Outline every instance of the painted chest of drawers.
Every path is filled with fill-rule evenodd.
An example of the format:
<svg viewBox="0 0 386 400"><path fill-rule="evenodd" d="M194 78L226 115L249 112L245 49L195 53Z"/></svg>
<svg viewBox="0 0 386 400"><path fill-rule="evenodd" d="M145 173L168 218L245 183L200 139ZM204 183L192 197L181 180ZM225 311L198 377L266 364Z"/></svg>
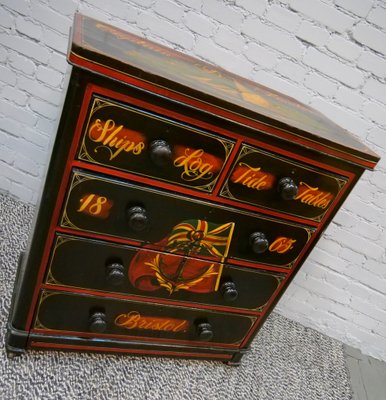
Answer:
<svg viewBox="0 0 386 400"><path fill-rule="evenodd" d="M68 55L72 68L63 110L41 199L28 247L20 261L8 326L6 346L11 355L29 348L110 352L219 360L233 364L238 364L256 333L365 169L373 169L379 157L351 135L315 111L287 97L210 65L92 19L76 15Z"/></svg>

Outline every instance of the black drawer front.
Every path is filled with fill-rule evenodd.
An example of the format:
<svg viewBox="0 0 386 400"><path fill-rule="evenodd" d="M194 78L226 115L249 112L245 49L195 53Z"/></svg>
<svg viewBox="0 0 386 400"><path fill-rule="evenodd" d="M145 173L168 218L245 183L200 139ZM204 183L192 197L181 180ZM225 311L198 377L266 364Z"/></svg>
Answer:
<svg viewBox="0 0 386 400"><path fill-rule="evenodd" d="M91 99L77 158L80 160L113 168L153 178L207 192L212 192L215 184L234 146L234 141L156 115L130 106L97 96Z"/></svg>
<svg viewBox="0 0 386 400"><path fill-rule="evenodd" d="M253 317L180 307L143 303L125 300L115 300L101 297L51 291L42 291L38 312L35 320L34 329L76 332L89 334L116 335L128 336L132 339L151 338L155 342L159 339L167 339L178 341L205 342L238 346L258 317Z"/></svg>
<svg viewBox="0 0 386 400"><path fill-rule="evenodd" d="M285 276L284 274L276 274L260 270L235 267L215 262L166 253L66 235L59 235L56 239L45 283L56 285L67 286L133 295L228 307L233 307L261 311L266 303L275 293Z"/></svg>
<svg viewBox="0 0 386 400"><path fill-rule="evenodd" d="M256 215L255 213L242 212L197 200L187 199L181 196L135 185L78 171L74 171L60 223L64 227L139 241L141 245L151 244L154 249L197 257L202 257L223 262L227 257L289 268L297 258L314 231L313 229Z"/></svg>
<svg viewBox="0 0 386 400"><path fill-rule="evenodd" d="M220 194L223 197L266 208L279 211L299 217L317 221L321 220L347 182L347 178L336 175L287 159L278 156L248 145L243 145L236 159L227 179L222 188Z"/></svg>

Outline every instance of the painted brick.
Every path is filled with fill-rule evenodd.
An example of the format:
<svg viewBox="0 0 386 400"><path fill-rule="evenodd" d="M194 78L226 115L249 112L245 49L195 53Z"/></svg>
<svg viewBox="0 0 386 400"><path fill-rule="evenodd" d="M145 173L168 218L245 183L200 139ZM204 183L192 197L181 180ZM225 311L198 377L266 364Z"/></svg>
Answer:
<svg viewBox="0 0 386 400"><path fill-rule="evenodd" d="M26 105L28 98L28 96L23 92L22 92L16 88L11 86L5 86L2 90L2 94L4 98L13 102L20 106L22 106Z"/></svg>
<svg viewBox="0 0 386 400"><path fill-rule="evenodd" d="M141 13L138 18L138 25L142 28L150 29L156 34L162 38L170 42L181 46L187 49L192 49L194 42L194 37L192 33L183 30L166 21L156 17L152 14L146 13Z"/></svg>
<svg viewBox="0 0 386 400"><path fill-rule="evenodd" d="M52 120L49 120L43 117L38 120L36 127L40 132L47 134L51 137L55 135L56 133L56 128L57 122Z"/></svg>
<svg viewBox="0 0 386 400"><path fill-rule="evenodd" d="M305 86L319 93L325 97L331 97L336 93L337 89L337 84L330 80L324 77L317 73L309 73L306 77L304 82Z"/></svg>
<svg viewBox="0 0 386 400"><path fill-rule="evenodd" d="M341 257L345 260L350 262L351 263L359 265L363 264L366 260L366 258L364 255L352 250L348 248L343 248L339 255Z"/></svg>
<svg viewBox="0 0 386 400"><path fill-rule="evenodd" d="M7 115L9 117L14 119L19 122L24 123L31 126L35 124L37 119L37 117L31 112L30 111L12 104L8 102L1 100L0 101L0 110L1 108L3 114Z"/></svg>
<svg viewBox="0 0 386 400"><path fill-rule="evenodd" d="M376 7L370 12L367 18L368 21L384 29L386 28L386 9L383 7Z"/></svg>
<svg viewBox="0 0 386 400"><path fill-rule="evenodd" d="M216 64L226 69L231 72L237 73L242 76L248 77L252 71L253 67L251 63L243 58L231 57L231 52L227 50L217 46L215 46L211 40L204 38L198 38L194 49L194 53L205 60Z"/></svg>
<svg viewBox="0 0 386 400"><path fill-rule="evenodd" d="M35 63L28 58L12 51L9 57L9 64L15 69L24 73L25 74L29 75L33 75L36 71L36 67Z"/></svg>
<svg viewBox="0 0 386 400"><path fill-rule="evenodd" d="M3 47L0 44L0 62L1 62L5 64L8 57L8 53L7 49Z"/></svg>
<svg viewBox="0 0 386 400"><path fill-rule="evenodd" d="M214 37L215 42L225 48L230 50L235 53L241 53L245 45L244 38L237 33L225 26L220 26Z"/></svg>
<svg viewBox="0 0 386 400"><path fill-rule="evenodd" d="M0 176L0 191L6 193L10 191L11 185L11 181L7 178L1 175Z"/></svg>
<svg viewBox="0 0 386 400"><path fill-rule="evenodd" d="M194 32L206 37L211 36L216 27L216 25L206 17L195 12L188 12L185 17L185 23L188 28Z"/></svg>
<svg viewBox="0 0 386 400"><path fill-rule="evenodd" d="M336 271L341 271L346 267L347 263L339 257L331 254L323 250L316 247L312 251L311 256L311 260L315 263L321 264Z"/></svg>
<svg viewBox="0 0 386 400"><path fill-rule="evenodd" d="M361 47L337 35L333 35L327 45L328 49L335 54L347 60L352 61L358 58L361 52Z"/></svg>
<svg viewBox="0 0 386 400"><path fill-rule="evenodd" d="M353 250L362 249L366 248L366 253L368 253L370 258L377 258L381 257L384 253L384 249L381 247L357 235L355 235L348 231L344 231L339 237L339 241L345 246Z"/></svg>
<svg viewBox="0 0 386 400"><path fill-rule="evenodd" d="M304 63L329 76L353 88L357 88L363 83L364 79L363 74L355 68L348 66L333 58L328 56L313 48L309 48L306 53L303 59Z"/></svg>
<svg viewBox="0 0 386 400"><path fill-rule="evenodd" d="M278 5L273 5L269 8L265 17L269 21L291 32L297 29L301 22L301 18L294 12L290 11L285 8Z"/></svg>
<svg viewBox="0 0 386 400"><path fill-rule="evenodd" d="M2 7L4 6L18 13L23 15L27 15L29 12L29 1L27 0L16 0L18 1L12 0L3 0L1 1Z"/></svg>
<svg viewBox="0 0 386 400"><path fill-rule="evenodd" d="M361 17L365 17L369 12L372 7L373 3L371 0L335 0L335 4L340 7L341 7L346 10L352 12L352 13Z"/></svg>
<svg viewBox="0 0 386 400"><path fill-rule="evenodd" d="M330 33L326 30L316 26L308 21L303 20L298 30L295 35L299 38L306 42L317 46L321 46L327 43L330 37Z"/></svg>
<svg viewBox="0 0 386 400"><path fill-rule="evenodd" d="M17 80L17 76L15 72L6 67L2 66L0 66L0 80L5 83L11 85L15 85Z"/></svg>
<svg viewBox="0 0 386 400"><path fill-rule="evenodd" d="M354 19L332 7L320 1L316 0L291 0L290 5L291 8L318 22L323 24L333 30L342 33L350 29L354 23Z"/></svg>
<svg viewBox="0 0 386 400"><path fill-rule="evenodd" d="M339 210L335 217L334 218L334 223L335 223L344 227L349 228L353 227L357 222L355 218L353 218L353 215L343 210Z"/></svg>
<svg viewBox="0 0 386 400"><path fill-rule="evenodd" d="M374 172L370 179L370 182L377 187L381 191L386 191L386 174L381 172L377 170L377 171Z"/></svg>
<svg viewBox="0 0 386 400"><path fill-rule="evenodd" d="M6 34L0 32L0 42L5 46L42 63L47 63L49 56L49 51L43 47L39 44L27 39Z"/></svg>
<svg viewBox="0 0 386 400"><path fill-rule="evenodd" d="M374 241L378 240L381 234L381 231L379 227L375 223L371 223L364 221L357 221L355 225L352 229L352 233L356 234L361 235L369 239ZM383 180L385 181L386 176L383 176Z"/></svg>
<svg viewBox="0 0 386 400"><path fill-rule="evenodd" d="M280 31L264 24L255 18L251 17L246 18L245 22L242 28L242 32L246 34L260 42L264 43L271 47L280 51L297 59L301 57L304 47L300 41L290 36L286 33Z"/></svg>
<svg viewBox="0 0 386 400"><path fill-rule="evenodd" d="M374 128L370 130L366 140L368 140L372 143L373 143L382 148L386 148L386 139L385 130L377 127L374 127Z"/></svg>
<svg viewBox="0 0 386 400"><path fill-rule="evenodd" d="M57 105L59 104L62 98L62 94L60 90L58 90L51 88L36 80L31 79L26 77L20 76L18 79L18 87L34 96L49 102L52 104Z"/></svg>
<svg viewBox="0 0 386 400"><path fill-rule="evenodd" d="M343 86L341 86L338 90L335 96L336 101L343 105L344 106L351 109L355 111L358 111L364 102L365 99L359 94L355 91L350 89Z"/></svg>
<svg viewBox="0 0 386 400"><path fill-rule="evenodd" d="M30 21L20 16L19 15L16 19L16 27L17 31L33 39L40 40L40 39L42 35L42 29L40 25Z"/></svg>
<svg viewBox="0 0 386 400"><path fill-rule="evenodd" d="M31 15L35 20L40 22L45 25L63 34L68 35L70 28L72 24L72 19L62 15L51 9L45 5L33 4L31 10Z"/></svg>
<svg viewBox="0 0 386 400"><path fill-rule="evenodd" d="M1 145L0 148L0 161L4 162L8 164L12 164L14 162L15 158L15 151L11 150L10 148L5 146L6 145Z"/></svg>
<svg viewBox="0 0 386 400"><path fill-rule="evenodd" d="M380 260L373 260L369 260L368 259L364 265L364 268L370 271L374 274L379 276L383 278L386 278L386 267L385 263ZM386 304L382 304L383 307L386 311ZM379 306L380 305L382 303L378 302Z"/></svg>
<svg viewBox="0 0 386 400"><path fill-rule="evenodd" d="M14 19L11 13L7 10L3 8L0 8L0 26L4 27L5 28L11 28L13 25Z"/></svg>
<svg viewBox="0 0 386 400"><path fill-rule="evenodd" d="M32 110L45 117L49 119L56 119L56 118L58 114L58 107L52 105L44 101L37 99L34 98L30 100L30 106Z"/></svg>
<svg viewBox="0 0 386 400"><path fill-rule="evenodd" d="M372 308L372 315L373 319L374 319L385 324L386 324L386 311L380 309L374 308L374 306L370 303L354 297L351 302L350 305L353 309L362 313L363 314L367 314L370 308L371 310Z"/></svg>
<svg viewBox="0 0 386 400"><path fill-rule="evenodd" d="M49 66L58 71L64 74L67 70L69 65L68 64L66 58L63 54L57 53L52 53L52 54L49 61Z"/></svg>
<svg viewBox="0 0 386 400"><path fill-rule="evenodd" d="M295 63L288 60L283 60L278 63L278 64L275 69L281 75L288 78L292 81L298 82L299 83L303 81L306 74L306 69L299 65L299 63Z"/></svg>
<svg viewBox="0 0 386 400"><path fill-rule="evenodd" d="M359 58L357 62L358 67L366 70L371 72L377 76L382 78L386 78L386 59L382 58L379 56L369 51L364 51Z"/></svg>
<svg viewBox="0 0 386 400"><path fill-rule="evenodd" d="M59 72L43 66L38 66L36 75L37 79L51 86L55 87L59 87L61 82L63 78L63 74Z"/></svg>
<svg viewBox="0 0 386 400"><path fill-rule="evenodd" d="M204 0L202 8L202 13L209 16L222 23L228 25L234 29L239 31L243 18L242 13L229 6L228 4L220 1L214 0Z"/></svg>
<svg viewBox="0 0 386 400"><path fill-rule="evenodd" d="M341 245L334 240L334 241L328 239L324 237L323 237L319 240L318 244L318 248L319 248L332 255L337 255L341 249L342 248ZM340 210L339 213L341 212Z"/></svg>
<svg viewBox="0 0 386 400"><path fill-rule="evenodd" d="M14 182L11 182L11 184L10 191L15 195L21 200L27 203L31 201L33 193L31 189L27 188L22 184L18 184Z"/></svg>
<svg viewBox="0 0 386 400"><path fill-rule="evenodd" d="M145 8L149 8L152 4L155 1L153 0L131 0L129 1ZM181 2L187 1L189 0L178 0ZM193 2L194 2L194 0L190 0ZM200 0L196 0L198 1Z"/></svg>
<svg viewBox="0 0 386 400"><path fill-rule="evenodd" d="M369 79L364 86L362 90L362 91L370 97L378 100L381 102L386 104L386 84L377 80L373 79Z"/></svg>
<svg viewBox="0 0 386 400"><path fill-rule="evenodd" d="M46 28L45 30L44 28L43 42L49 47L55 51L62 53L64 56L67 52L68 44L68 37L62 35L50 29Z"/></svg>
<svg viewBox="0 0 386 400"><path fill-rule="evenodd" d="M49 142L49 137L46 135L41 133L36 127L32 128L25 126L21 125L19 133L21 137L37 146L45 150L49 149L48 148Z"/></svg>
<svg viewBox="0 0 386 400"><path fill-rule="evenodd" d="M255 15L263 15L264 12L267 6L267 1L265 0L236 0L236 5L241 7Z"/></svg>
<svg viewBox="0 0 386 400"><path fill-rule="evenodd" d="M14 167L20 170L32 175L33 176L38 176L39 168L38 164L29 158L28 158L23 155L18 155L14 163Z"/></svg>
<svg viewBox="0 0 386 400"><path fill-rule="evenodd" d="M153 7L154 11L172 21L177 22L181 20L184 14L184 10L182 6L180 6L174 2L172 2L168 0L158 0Z"/></svg>
<svg viewBox="0 0 386 400"><path fill-rule="evenodd" d="M353 38L358 42L369 47L370 48L385 55L386 55L386 34L380 31L367 23L361 22L360 24L356 25L353 31Z"/></svg>
<svg viewBox="0 0 386 400"><path fill-rule="evenodd" d="M253 42L250 42L247 47L244 53L247 58L251 61L261 66L268 68L273 68L277 63L279 58L277 54L261 46L260 46Z"/></svg>
<svg viewBox="0 0 386 400"><path fill-rule="evenodd" d="M178 0L179 3L183 4L188 7L192 8L196 10L201 10L203 0ZM142 0L136 0L139 2ZM150 0L150 4L151 2L153 0Z"/></svg>
<svg viewBox="0 0 386 400"><path fill-rule="evenodd" d="M364 104L363 110L363 114L367 117L369 118L376 123L382 125L386 126L386 118L385 107L380 105L373 102L369 102Z"/></svg>
<svg viewBox="0 0 386 400"><path fill-rule="evenodd" d="M49 2L49 6L53 9L61 14L67 15L71 17L72 18L76 10L78 5L78 1L70 0L62 1L64 0L50 0Z"/></svg>

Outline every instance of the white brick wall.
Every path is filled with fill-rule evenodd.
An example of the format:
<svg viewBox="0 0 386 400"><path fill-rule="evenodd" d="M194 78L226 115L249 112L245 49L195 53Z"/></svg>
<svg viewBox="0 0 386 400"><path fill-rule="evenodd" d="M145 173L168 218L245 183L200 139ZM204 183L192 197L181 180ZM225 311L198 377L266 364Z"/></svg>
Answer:
<svg viewBox="0 0 386 400"><path fill-rule="evenodd" d="M358 136L383 157L374 173L366 173L315 249L279 305L278 310L285 315L352 345L373 356L386 360L386 183L386 2L377 0L97 0L0 0L0 190L9 192L27 202L35 203L47 158L47 150L55 129L66 67L65 56L68 32L74 11L78 10L213 63L277 89L317 108Z"/></svg>

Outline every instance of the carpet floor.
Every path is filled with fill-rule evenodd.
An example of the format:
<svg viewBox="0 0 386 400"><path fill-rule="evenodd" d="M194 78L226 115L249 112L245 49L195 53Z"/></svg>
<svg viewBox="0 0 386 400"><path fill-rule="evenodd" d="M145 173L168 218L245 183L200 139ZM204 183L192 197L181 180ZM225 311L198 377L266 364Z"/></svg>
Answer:
<svg viewBox="0 0 386 400"><path fill-rule="evenodd" d="M236 399L281 400L347 400L352 398L348 374L346 369L342 344L330 338L274 313L269 317L252 344L251 350L243 359L240 367L230 367L218 362L182 360L112 355L30 351L19 357L8 359L4 347L4 338L8 313L19 252L25 248L33 214L33 207L22 203L6 195L0 194L0 381L0 400L43 400L47 399L118 400L124 399L147 400L169 399L174 400L193 400L198 399L219 400Z"/></svg>

